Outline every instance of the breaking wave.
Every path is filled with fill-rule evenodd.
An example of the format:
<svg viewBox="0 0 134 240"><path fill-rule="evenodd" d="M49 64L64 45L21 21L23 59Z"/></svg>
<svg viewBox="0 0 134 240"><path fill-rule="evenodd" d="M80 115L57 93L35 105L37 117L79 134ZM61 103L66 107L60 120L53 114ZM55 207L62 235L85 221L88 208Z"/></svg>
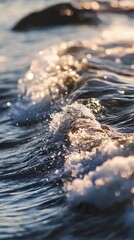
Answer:
<svg viewBox="0 0 134 240"><path fill-rule="evenodd" d="M128 52L132 48L132 44L122 43L128 64L124 63L123 56L118 54L120 52L118 43L114 45L113 44L103 47L103 45L92 45L86 42L81 42L75 43L71 42L67 44L65 43L59 47L55 47L39 52L39 57L33 61L30 69L26 74L24 78L19 80L19 87L21 96L16 105L11 109L11 113L13 120L13 124L20 125L32 124L38 121L44 121L44 124L49 123L49 133L46 137L51 139L46 145L47 153L54 145L57 152L54 159L58 158L58 153L64 160L58 169L57 166L49 178L50 181L59 182L63 183L69 205L74 208L84 207L87 209L96 208L102 211L106 209L114 209L115 206L121 207L131 205L131 210L133 213L134 179L134 136L130 129L133 125L133 111L131 117L128 121L128 132L126 127L125 134L123 125L124 117L121 122L121 117L125 108L129 106L129 112L133 107L133 101L128 102L127 97L129 91L129 99L133 93L132 89L129 85L134 75L133 68L132 58L129 58ZM126 82L129 82L127 87ZM55 165L53 160L52 164Z"/></svg>

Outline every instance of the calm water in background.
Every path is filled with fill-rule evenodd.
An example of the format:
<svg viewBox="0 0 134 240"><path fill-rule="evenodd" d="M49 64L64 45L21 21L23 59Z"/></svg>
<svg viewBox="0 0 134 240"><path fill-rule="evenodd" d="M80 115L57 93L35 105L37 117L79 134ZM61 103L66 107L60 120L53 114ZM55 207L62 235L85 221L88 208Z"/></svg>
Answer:
<svg viewBox="0 0 134 240"><path fill-rule="evenodd" d="M133 233L132 228L134 221L134 214L132 209L130 216L127 211L125 217L121 209L116 213L104 213L100 211L87 214L80 211L73 211L67 202L63 187L61 183L55 184L55 180L50 180L50 174L53 178L53 173L63 165L63 158L61 153L57 162L52 161L53 149L49 152L45 153L45 146L49 138L48 125L48 119L32 125L27 124L26 118L35 118L33 113L29 114L29 108L20 100L17 106L18 98L18 79L22 79L29 68L33 59L37 57L40 64L40 58L36 53L41 50L66 41L75 40L86 40L92 43L99 41L100 43L107 44L107 42L128 41L132 43L133 39L133 31L132 33L133 20L126 17L114 16L112 20L108 17L109 25L102 25L98 27L82 26L70 26L44 30L45 31L33 31L25 33L15 33L10 30L14 23L24 15L35 9L39 9L43 7L56 2L39 0L38 1L0 1L0 14L1 18L0 25L0 122L0 239L86 239L133 239ZM86 89L91 94L91 98L101 100L109 115L109 119L103 121L107 123L123 132L133 132L134 128L134 95L133 72L125 76L115 75L110 80L110 85L107 85L104 80L104 88L107 88L107 92L97 93L97 86L100 86L97 78L94 90ZM29 91L36 86L35 82L29 87L26 81L25 86ZM37 75L37 82L39 77L38 72L38 60L35 67ZM23 85L20 84L20 91L23 92ZM85 94L84 90L80 90L80 94ZM115 89L119 90L120 94L116 94ZM42 86L38 86L36 91L40 90ZM129 221L124 220L127 214ZM51 50L47 56L51 57ZM42 106L42 99L38 101ZM46 51L42 55L45 58ZM37 85L41 84L40 79ZM13 121L10 119L13 114ZM26 76L27 81L30 76ZM48 64L51 63L51 58ZM86 95L83 96L86 100Z"/></svg>

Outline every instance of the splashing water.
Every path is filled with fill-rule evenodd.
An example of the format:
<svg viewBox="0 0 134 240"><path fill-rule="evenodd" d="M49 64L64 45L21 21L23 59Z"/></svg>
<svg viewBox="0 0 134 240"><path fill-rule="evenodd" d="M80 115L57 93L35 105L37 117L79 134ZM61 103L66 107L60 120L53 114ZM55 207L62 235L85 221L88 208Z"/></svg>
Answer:
<svg viewBox="0 0 134 240"><path fill-rule="evenodd" d="M0 176L3 184L2 192L6 200L0 209L2 213L1 217L5 220L2 226L2 232L6 225L7 233L2 239L25 237L29 238L56 239L105 239L133 239L134 206L134 89L133 85L134 69L134 48L132 27L134 22L127 17L111 14L107 26L106 21L97 29L97 33L88 35L89 29L83 30L79 41L64 42L59 45L54 45L38 52L36 59L32 61L31 66L23 78L19 79L18 86L19 96L14 105L7 101L12 128L9 133L15 132L15 141L1 141L2 151L6 150L1 166L2 172ZM11 183L8 190L6 182ZM102 20L104 19L104 15L100 13ZM17 153L17 161L14 160Z"/></svg>
<svg viewBox="0 0 134 240"><path fill-rule="evenodd" d="M122 102L126 91L123 85L125 80L133 78L133 66L128 56L129 65L123 62L122 51L120 56L120 48L118 44L112 45L109 44L106 49L102 44L96 45L97 50L90 44L86 42L80 42L76 43L70 42L70 43L39 52L39 58L33 62L24 79L19 80L19 87L21 91L22 98L16 105L17 115L15 111L15 123L22 124L26 124L35 120L40 120L47 117L49 124L49 136L51 140L45 145L48 153L53 146L55 150L51 157L52 164L54 167L60 154L65 161L61 160L62 164L51 173L49 177L50 182L58 182L62 181L70 207L76 209L85 209L90 212L94 209L98 209L98 211L111 211L118 208L125 209L122 218L125 224L130 226L132 222L128 223L128 217L126 217L131 207L131 215L133 211L133 202L134 186L133 182L134 164L134 133L123 133L122 123L115 117L111 120L112 115L107 104L107 96L105 102L102 97L100 102L95 96L100 96L101 89L106 92L105 97L112 93L116 95L115 100L109 99L112 108L118 107L118 96L123 96ZM132 44L121 43L127 58L129 50L132 49ZM119 86L118 76L121 75L122 81ZM112 127L115 123L120 132ZM117 55L120 60L117 64ZM126 209L129 204L129 210ZM21 110L23 112L23 119Z"/></svg>

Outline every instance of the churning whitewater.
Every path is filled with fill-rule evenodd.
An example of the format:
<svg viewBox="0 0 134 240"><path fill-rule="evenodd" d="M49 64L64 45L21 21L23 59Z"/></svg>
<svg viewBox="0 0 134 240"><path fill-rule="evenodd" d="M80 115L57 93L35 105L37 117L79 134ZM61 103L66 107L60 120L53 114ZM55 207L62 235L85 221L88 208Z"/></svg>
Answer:
<svg viewBox="0 0 134 240"><path fill-rule="evenodd" d="M133 48L133 44L129 43L124 43L108 44L107 46L91 44L87 42L69 43L64 43L59 47L54 46L50 49L40 51L37 59L33 61L29 71L26 74L24 78L19 80L19 86L21 97L11 111L11 115L13 120L13 124L20 125L27 125L42 121L48 129L46 134L44 134L45 142L45 153L51 155L50 159L52 171L47 173L47 181L53 182L57 184L61 183L66 194L68 206L79 211L83 210L87 212L97 211L114 211L114 209L124 209L122 220L126 226L127 226L133 231L131 226L133 221L134 181L134 133L130 131L125 130L118 113L112 114L111 110L117 107L118 111L118 96L125 97L125 89L123 84L134 77L133 64L130 52ZM100 96L102 89L105 94L101 101L96 98ZM112 93L116 96L114 100L110 99ZM122 56L120 53L120 48L124 49ZM124 54L128 62L124 62ZM133 125L130 120L130 130ZM111 106L106 104L111 102ZM121 110L120 115L123 114Z"/></svg>
<svg viewBox="0 0 134 240"><path fill-rule="evenodd" d="M5 240L38 239L65 240L134 240L134 120L134 4L132 0L84 1L74 0L67 4L62 0L7 1L0 1L1 20L0 25L1 40L0 47L0 169L0 239Z"/></svg>

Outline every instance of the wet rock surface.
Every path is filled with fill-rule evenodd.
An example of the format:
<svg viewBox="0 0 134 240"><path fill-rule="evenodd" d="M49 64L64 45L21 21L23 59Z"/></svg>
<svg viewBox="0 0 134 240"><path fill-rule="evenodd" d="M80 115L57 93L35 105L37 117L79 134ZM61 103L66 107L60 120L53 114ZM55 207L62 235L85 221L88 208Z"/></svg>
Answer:
<svg viewBox="0 0 134 240"><path fill-rule="evenodd" d="M111 1L111 2L107 3L107 2L103 3L95 2L90 1L92 2L86 2L82 4L79 4L77 8L70 3L63 3L54 5L47 8L43 10L36 12L34 12L21 19L13 28L14 31L23 31L33 29L45 28L52 27L77 24L75 25L81 24L85 24L92 25L100 24L102 21L100 15L103 14L111 13L118 14L125 14L132 18L134 18L134 4L129 1L123 5L123 1L119 1L119 3L115 1L115 3Z"/></svg>
<svg viewBox="0 0 134 240"><path fill-rule="evenodd" d="M78 24L95 24L99 23L99 19L98 19L96 14L94 10L78 9L73 6L69 3L61 3L45 9L39 12L35 12L25 17L16 24L13 28L14 31L22 31L29 30L35 28L44 28L60 26Z"/></svg>

